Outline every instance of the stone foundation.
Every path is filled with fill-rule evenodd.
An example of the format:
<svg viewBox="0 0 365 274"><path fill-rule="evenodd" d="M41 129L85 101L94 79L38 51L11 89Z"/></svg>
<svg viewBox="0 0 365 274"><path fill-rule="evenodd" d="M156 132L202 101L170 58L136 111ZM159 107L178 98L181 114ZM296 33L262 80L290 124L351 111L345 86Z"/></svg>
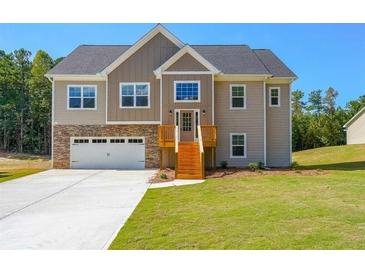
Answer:
<svg viewBox="0 0 365 274"><path fill-rule="evenodd" d="M158 141L158 125L54 125L53 130L54 130L53 161L53 168L70 168L70 137L114 137L145 136L145 151L146 155L145 164L145 168L158 168L160 156Z"/></svg>

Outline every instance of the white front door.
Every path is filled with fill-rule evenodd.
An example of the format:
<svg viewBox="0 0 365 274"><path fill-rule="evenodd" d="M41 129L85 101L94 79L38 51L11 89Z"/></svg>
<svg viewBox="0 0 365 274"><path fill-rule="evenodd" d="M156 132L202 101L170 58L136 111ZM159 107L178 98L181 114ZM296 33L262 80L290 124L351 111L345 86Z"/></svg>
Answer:
<svg viewBox="0 0 365 274"><path fill-rule="evenodd" d="M186 142L198 141L198 125L200 125L200 113L199 109L176 109L175 112L175 125L179 126L179 141Z"/></svg>
<svg viewBox="0 0 365 274"><path fill-rule="evenodd" d="M90 169L145 169L145 145L143 137L75 137L71 139L71 153L70 157L71 163L71 168Z"/></svg>

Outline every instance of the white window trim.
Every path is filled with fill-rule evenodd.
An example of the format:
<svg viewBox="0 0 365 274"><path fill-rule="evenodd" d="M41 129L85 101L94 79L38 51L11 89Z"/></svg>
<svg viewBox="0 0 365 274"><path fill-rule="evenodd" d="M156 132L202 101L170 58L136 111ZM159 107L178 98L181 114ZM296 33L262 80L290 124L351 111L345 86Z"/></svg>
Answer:
<svg viewBox="0 0 365 274"><path fill-rule="evenodd" d="M272 107L280 107L281 103L280 104L281 100L281 94L280 87L270 87L269 90L269 106ZM278 105L272 105L272 95L271 91L274 89L277 89L278 91Z"/></svg>
<svg viewBox="0 0 365 274"><path fill-rule="evenodd" d="M230 110L245 110L246 108L246 85L244 84L230 84ZM235 87L244 87L244 93L243 97L244 101L244 107L233 107L232 104L232 88Z"/></svg>
<svg viewBox="0 0 365 274"><path fill-rule="evenodd" d="M243 159L247 158L247 137L246 133L230 133L230 158L235 159ZM232 143L232 137L235 135L244 135L244 156L233 156Z"/></svg>
<svg viewBox="0 0 365 274"><path fill-rule="evenodd" d="M67 85L67 110L97 110L97 85ZM93 108L84 108L83 105L83 98L84 100L83 93L83 88L85 87L91 87L95 88L95 98L94 96L95 102L95 107ZM70 98L69 89L72 87L80 87L81 89L81 95L80 100L81 98L81 104L80 108L71 108L70 105ZM91 97L85 97L88 98L93 98ZM77 97L73 97L71 98L75 98Z"/></svg>
<svg viewBox="0 0 365 274"><path fill-rule="evenodd" d="M200 103L201 97L200 80L186 80L182 81L181 80L177 81L174 81L174 103ZM180 83L197 83L198 85L198 100L176 100L176 85Z"/></svg>
<svg viewBox="0 0 365 274"><path fill-rule="evenodd" d="M119 87L119 99L120 104L119 105L121 109L147 109L151 108L150 95L150 83L148 82L120 82ZM136 106L136 96L137 98L136 91L136 85L147 85L148 87L148 105L146 106ZM122 102L123 98L122 93L122 85L134 85L134 95L133 93L134 101L134 106L122 106Z"/></svg>

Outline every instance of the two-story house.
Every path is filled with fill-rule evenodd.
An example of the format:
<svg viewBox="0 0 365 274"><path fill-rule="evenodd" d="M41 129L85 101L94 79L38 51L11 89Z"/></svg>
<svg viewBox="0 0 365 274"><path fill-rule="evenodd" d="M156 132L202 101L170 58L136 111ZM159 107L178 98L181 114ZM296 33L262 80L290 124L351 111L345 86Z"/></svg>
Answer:
<svg viewBox="0 0 365 274"><path fill-rule="evenodd" d="M181 41L161 25L157 25L133 45L81 45L46 74L53 84L53 141L52 156L54 168L136 169L170 167L176 168L176 178L202 178L206 167L213 167L225 160L229 166L244 167L251 162L261 162L268 166L289 166L291 162L291 129L290 86L297 76L269 49L253 49L245 45L188 45Z"/></svg>

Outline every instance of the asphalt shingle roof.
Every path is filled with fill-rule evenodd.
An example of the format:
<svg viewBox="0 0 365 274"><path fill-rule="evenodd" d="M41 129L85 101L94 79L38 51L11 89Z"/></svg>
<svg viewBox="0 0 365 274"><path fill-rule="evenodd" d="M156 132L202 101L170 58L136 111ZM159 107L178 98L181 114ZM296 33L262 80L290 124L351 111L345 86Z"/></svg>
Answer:
<svg viewBox="0 0 365 274"><path fill-rule="evenodd" d="M204 57L208 61L224 74L271 74L275 77L297 77L272 51L267 49L253 50L249 47L245 45L192 45L191 47ZM73 51L57 65L48 72L48 74L65 74L94 75L100 72L114 61L131 46L127 45L81 45Z"/></svg>
<svg viewBox="0 0 365 274"><path fill-rule="evenodd" d="M58 64L46 74L73 74L90 75L94 75L102 70L109 65L115 60L124 52L132 46L128 45L115 45L111 46L97 45L81 45L74 50Z"/></svg>
<svg viewBox="0 0 365 274"><path fill-rule="evenodd" d="M226 74L271 74L260 61L252 50L248 46L242 45L193 45L192 48L194 49L219 70Z"/></svg>
<svg viewBox="0 0 365 274"><path fill-rule="evenodd" d="M297 77L271 50L267 49L254 49L253 51L256 55L270 72L274 77Z"/></svg>

